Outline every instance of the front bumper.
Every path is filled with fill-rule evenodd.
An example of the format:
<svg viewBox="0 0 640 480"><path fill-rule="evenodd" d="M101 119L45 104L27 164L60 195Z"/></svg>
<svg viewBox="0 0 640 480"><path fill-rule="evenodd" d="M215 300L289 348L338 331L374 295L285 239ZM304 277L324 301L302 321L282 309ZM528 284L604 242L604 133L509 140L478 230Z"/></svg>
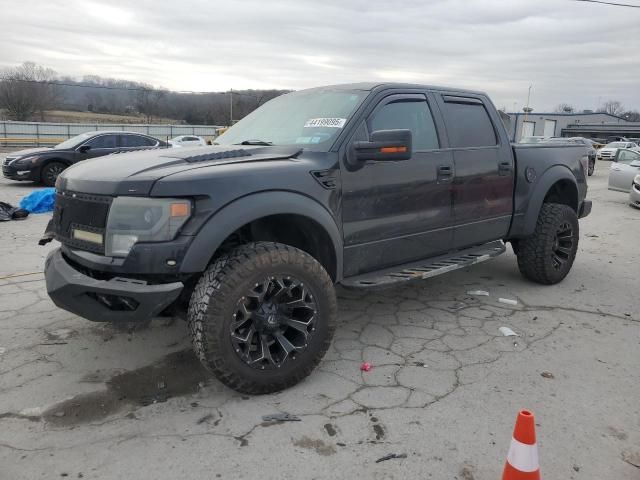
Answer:
<svg viewBox="0 0 640 480"><path fill-rule="evenodd" d="M587 216L591 213L592 207L592 201L588 200L584 200L581 205L579 211L578 218L583 218Z"/></svg>
<svg viewBox="0 0 640 480"><path fill-rule="evenodd" d="M630 191L629 198L629 204L634 207L639 208L640 208L640 185L634 183Z"/></svg>
<svg viewBox="0 0 640 480"><path fill-rule="evenodd" d="M149 285L144 281L117 277L107 280L98 280L83 274L72 266L62 254L61 249L56 249L48 254L45 264L45 275L47 291L53 302L59 307L92 321L101 322L129 322L143 321L158 315L176 300L184 287L182 282Z"/></svg>
<svg viewBox="0 0 640 480"><path fill-rule="evenodd" d="M4 177L12 180L25 181L35 181L37 173L35 169L25 170L21 170L13 166L3 165L2 168L2 173Z"/></svg>

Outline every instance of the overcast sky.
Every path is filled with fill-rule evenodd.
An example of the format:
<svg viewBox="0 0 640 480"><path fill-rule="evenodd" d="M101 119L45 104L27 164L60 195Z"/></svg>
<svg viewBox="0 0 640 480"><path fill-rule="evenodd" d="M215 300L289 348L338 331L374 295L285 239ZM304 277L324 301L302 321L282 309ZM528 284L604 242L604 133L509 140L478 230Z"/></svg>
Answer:
<svg viewBox="0 0 640 480"><path fill-rule="evenodd" d="M237 1L99 0L0 0L0 66L11 66L29 60L52 68L62 75L80 76L90 74L140 81L177 90L216 91L251 88L299 89L318 85L362 81L406 81L487 90L498 107L522 108L526 101L528 87L532 84L531 106L538 112L551 109L561 101L592 110L607 99L619 99L627 108L640 109L640 9L615 7L565 0L269 0ZM623 0L639 6L640 0Z"/></svg>

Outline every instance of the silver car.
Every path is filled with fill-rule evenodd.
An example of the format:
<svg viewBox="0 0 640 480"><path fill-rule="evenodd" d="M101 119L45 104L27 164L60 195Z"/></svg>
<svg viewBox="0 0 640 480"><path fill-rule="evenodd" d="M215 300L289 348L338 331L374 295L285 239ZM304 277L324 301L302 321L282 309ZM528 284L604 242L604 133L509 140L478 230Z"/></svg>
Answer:
<svg viewBox="0 0 640 480"><path fill-rule="evenodd" d="M634 207L640 208L640 174L636 175L633 181L632 187L629 194L629 204Z"/></svg>
<svg viewBox="0 0 640 480"><path fill-rule="evenodd" d="M615 158L610 167L608 184L608 188L615 191L628 192L631 190L633 181L636 175L640 174L640 148L632 149L618 149Z"/></svg>

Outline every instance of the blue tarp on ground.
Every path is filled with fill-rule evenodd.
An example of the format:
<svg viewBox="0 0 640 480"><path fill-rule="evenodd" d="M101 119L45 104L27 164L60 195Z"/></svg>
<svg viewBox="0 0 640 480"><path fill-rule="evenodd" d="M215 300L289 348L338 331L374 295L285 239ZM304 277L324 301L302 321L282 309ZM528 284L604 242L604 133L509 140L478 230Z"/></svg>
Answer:
<svg viewBox="0 0 640 480"><path fill-rule="evenodd" d="M26 196L21 199L19 204L20 208L24 209L32 213L44 213L53 211L55 202L55 188L44 188L46 189L37 190Z"/></svg>

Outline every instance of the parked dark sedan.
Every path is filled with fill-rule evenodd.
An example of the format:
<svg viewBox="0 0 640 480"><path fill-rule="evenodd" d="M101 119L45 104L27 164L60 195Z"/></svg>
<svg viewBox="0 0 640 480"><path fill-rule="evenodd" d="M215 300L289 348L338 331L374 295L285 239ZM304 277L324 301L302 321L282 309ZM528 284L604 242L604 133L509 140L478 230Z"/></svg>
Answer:
<svg viewBox="0 0 640 480"><path fill-rule="evenodd" d="M54 186L58 175L69 166L83 160L107 155L112 153L164 147L170 147L167 143L152 137L134 132L114 131L97 131L84 133L69 139L52 148L38 148L23 150L11 153L6 157L2 165L3 176L12 180L37 182L49 186Z"/></svg>

